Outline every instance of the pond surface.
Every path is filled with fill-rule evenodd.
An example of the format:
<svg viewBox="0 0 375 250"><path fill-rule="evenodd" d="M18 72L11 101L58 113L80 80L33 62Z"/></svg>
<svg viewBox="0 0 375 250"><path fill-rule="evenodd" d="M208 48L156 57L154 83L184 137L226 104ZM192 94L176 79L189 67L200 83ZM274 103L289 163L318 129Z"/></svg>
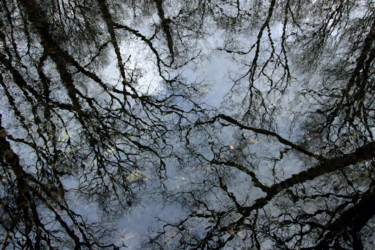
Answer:
<svg viewBox="0 0 375 250"><path fill-rule="evenodd" d="M375 1L319 0L220 1L206 0L195 1L155 0L151 1L67 0L3 0L0 4L0 126L1 179L0 188L0 242L3 249L369 249L375 248L375 86Z"/></svg>

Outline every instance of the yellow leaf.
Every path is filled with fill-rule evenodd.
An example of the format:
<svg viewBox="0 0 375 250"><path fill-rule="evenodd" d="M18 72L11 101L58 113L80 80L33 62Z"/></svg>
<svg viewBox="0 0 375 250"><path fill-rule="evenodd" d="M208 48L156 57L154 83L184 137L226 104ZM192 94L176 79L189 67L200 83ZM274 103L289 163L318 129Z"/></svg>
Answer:
<svg viewBox="0 0 375 250"><path fill-rule="evenodd" d="M105 153L109 155L111 155L115 153L116 151L114 147L112 147L105 152Z"/></svg>
<svg viewBox="0 0 375 250"><path fill-rule="evenodd" d="M63 142L64 142L70 138L69 132L64 132L65 131L61 132L61 133L58 138L58 141Z"/></svg>

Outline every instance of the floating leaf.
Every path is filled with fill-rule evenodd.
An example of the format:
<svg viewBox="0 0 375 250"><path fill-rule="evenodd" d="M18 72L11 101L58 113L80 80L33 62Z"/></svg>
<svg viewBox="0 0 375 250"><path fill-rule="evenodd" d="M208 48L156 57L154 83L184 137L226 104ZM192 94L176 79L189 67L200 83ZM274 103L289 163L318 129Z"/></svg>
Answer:
<svg viewBox="0 0 375 250"><path fill-rule="evenodd" d="M210 164L205 164L204 167L206 170L211 170L211 168Z"/></svg>
<svg viewBox="0 0 375 250"><path fill-rule="evenodd" d="M113 155L116 151L114 147L112 147L105 152L107 155Z"/></svg>
<svg viewBox="0 0 375 250"><path fill-rule="evenodd" d="M131 239L132 239L137 236L132 232L126 232L126 230L124 230L120 233L122 233L121 240L124 244L125 243Z"/></svg>
<svg viewBox="0 0 375 250"><path fill-rule="evenodd" d="M258 144L259 142L259 141L255 139L251 139L248 141L252 144Z"/></svg>
<svg viewBox="0 0 375 250"><path fill-rule="evenodd" d="M243 241L246 237L246 231L243 230L243 231L238 232L237 234Z"/></svg>
<svg viewBox="0 0 375 250"><path fill-rule="evenodd" d="M313 138L320 136L319 135L319 133L313 131L309 133L309 136Z"/></svg>
<svg viewBox="0 0 375 250"><path fill-rule="evenodd" d="M369 177L370 175L371 177L371 172L369 170L365 170L364 172L365 176Z"/></svg>
<svg viewBox="0 0 375 250"><path fill-rule="evenodd" d="M230 230L228 231L231 236L234 236L236 232L232 226L228 229Z"/></svg>
<svg viewBox="0 0 375 250"><path fill-rule="evenodd" d="M207 93L209 89L206 87L202 87L200 91L201 94L206 94Z"/></svg>
<svg viewBox="0 0 375 250"><path fill-rule="evenodd" d="M58 138L58 141L63 142L64 142L70 138L69 132L67 132L63 131L63 133L62 131Z"/></svg>
<svg viewBox="0 0 375 250"><path fill-rule="evenodd" d="M151 178L151 173L147 171L137 170L139 169L134 169L129 175L126 180L128 184L136 181L139 180L150 180Z"/></svg>

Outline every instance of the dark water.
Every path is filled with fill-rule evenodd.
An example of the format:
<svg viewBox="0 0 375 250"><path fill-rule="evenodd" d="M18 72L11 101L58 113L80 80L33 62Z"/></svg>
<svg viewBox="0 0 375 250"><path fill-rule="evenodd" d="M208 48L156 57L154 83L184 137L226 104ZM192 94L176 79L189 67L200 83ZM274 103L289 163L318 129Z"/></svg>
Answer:
<svg viewBox="0 0 375 250"><path fill-rule="evenodd" d="M3 249L300 249L374 249L375 177L375 104L374 100L375 12L373 1L289 1L215 1L211 0L191 1L27 0L1 0L0 5L0 57L1 131L0 240Z"/></svg>

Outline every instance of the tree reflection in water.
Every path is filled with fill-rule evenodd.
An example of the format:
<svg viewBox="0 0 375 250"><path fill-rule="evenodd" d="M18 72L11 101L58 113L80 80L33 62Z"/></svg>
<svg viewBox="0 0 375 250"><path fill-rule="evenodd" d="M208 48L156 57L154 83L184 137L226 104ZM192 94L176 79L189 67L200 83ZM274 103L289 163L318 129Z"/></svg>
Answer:
<svg viewBox="0 0 375 250"><path fill-rule="evenodd" d="M204 249L222 248L251 249L352 249L373 248L375 199L374 158L375 108L374 97L375 18L374 1L292 1L288 0L250 1L134 1L2 0L0 24L1 143L1 206L0 235L3 248L26 248L117 249L121 248Z"/></svg>

